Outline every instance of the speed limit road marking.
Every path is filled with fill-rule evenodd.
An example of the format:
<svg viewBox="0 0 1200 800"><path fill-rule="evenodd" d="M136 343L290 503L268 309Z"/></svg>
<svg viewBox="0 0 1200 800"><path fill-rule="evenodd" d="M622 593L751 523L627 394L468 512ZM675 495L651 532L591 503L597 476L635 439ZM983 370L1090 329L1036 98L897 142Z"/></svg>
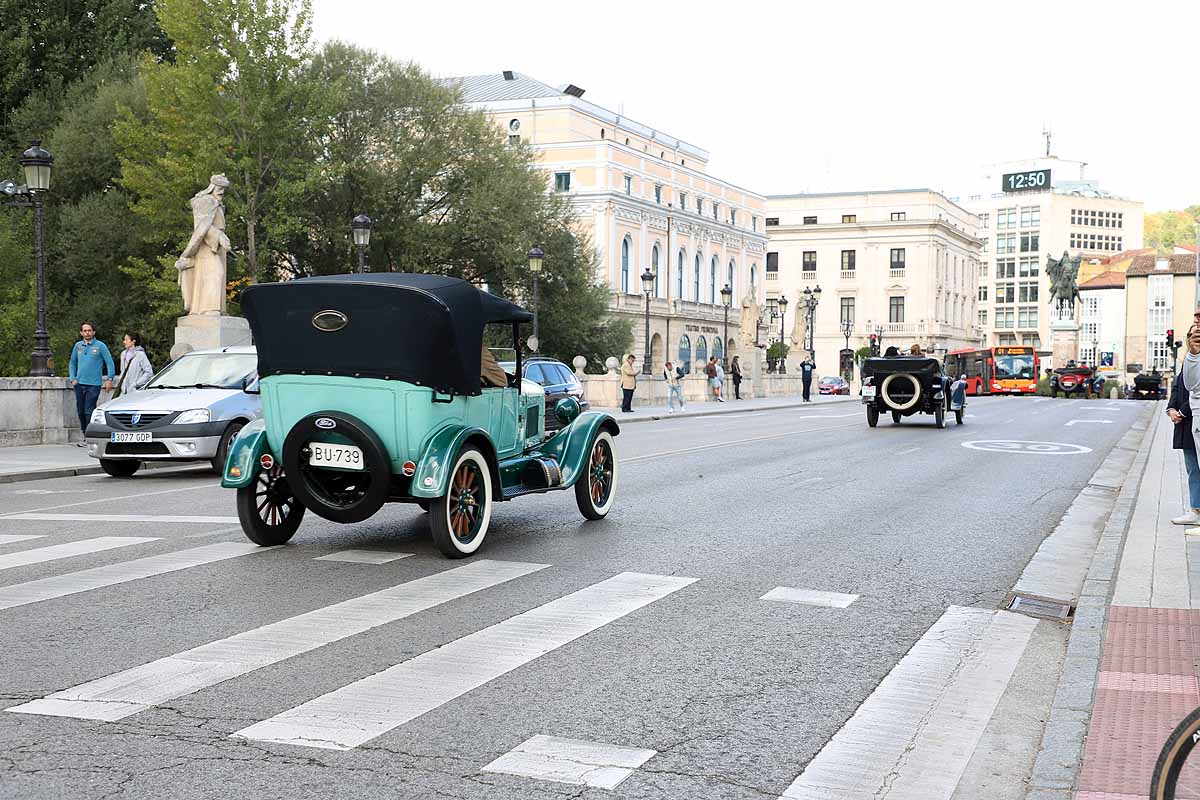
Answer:
<svg viewBox="0 0 1200 800"><path fill-rule="evenodd" d="M1045 455L1072 455L1092 452L1091 448L1076 444L1038 441L1006 440L979 440L960 443L966 448L994 452Z"/></svg>

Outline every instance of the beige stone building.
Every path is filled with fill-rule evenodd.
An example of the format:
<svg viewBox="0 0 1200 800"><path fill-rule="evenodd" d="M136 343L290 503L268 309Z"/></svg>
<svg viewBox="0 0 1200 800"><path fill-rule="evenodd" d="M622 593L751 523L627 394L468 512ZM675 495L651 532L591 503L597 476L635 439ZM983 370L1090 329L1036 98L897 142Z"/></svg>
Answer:
<svg viewBox="0 0 1200 800"><path fill-rule="evenodd" d="M767 238L764 228L765 197L707 174L708 151L583 99L584 90L570 84L556 88L519 73L509 72L449 79L459 86L464 104L483 111L507 132L510 142L534 147L547 174L547 190L567 196L599 255L599 278L611 288L611 311L635 321L633 352L641 363L645 348L644 315L646 302L641 277L648 267L655 276L650 302L650 338L655 372L667 358L694 364L712 355L748 353L738 341L743 302L750 296L762 301L762 279ZM727 284L733 292L726 337L721 290Z"/></svg>
<svg viewBox="0 0 1200 800"><path fill-rule="evenodd" d="M1146 371L1156 368L1165 372L1172 367L1171 351L1167 345L1166 331L1173 328L1176 340L1182 341L1191 325L1196 301L1196 258L1193 254L1161 255L1138 255L1125 273L1125 350L1126 366L1139 365Z"/></svg>
<svg viewBox="0 0 1200 800"><path fill-rule="evenodd" d="M851 323L850 347L855 350L865 345L871 332L881 332L883 347L894 345L904 350L916 342L933 355L979 343L975 303L980 252L976 217L937 192L927 189L771 196L767 198L768 247L765 285L768 298L788 296L786 338L798 345L789 359L789 371L799 359L804 323L803 289L821 286L822 294L815 315L813 335L816 365L821 375L838 373L838 353L847 342L842 332L843 320ZM777 320L771 338L779 337Z"/></svg>

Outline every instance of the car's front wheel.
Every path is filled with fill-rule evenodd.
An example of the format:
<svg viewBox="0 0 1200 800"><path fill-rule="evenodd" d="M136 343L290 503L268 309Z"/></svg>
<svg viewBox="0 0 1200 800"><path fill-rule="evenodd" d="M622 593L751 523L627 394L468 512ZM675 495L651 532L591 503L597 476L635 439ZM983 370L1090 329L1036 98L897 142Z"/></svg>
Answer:
<svg viewBox="0 0 1200 800"><path fill-rule="evenodd" d="M578 507L582 515L588 520L600 520L606 516L614 501L618 471L612 436L609 432L603 430L598 432L593 440L587 463L583 467L584 473L577 478L575 485L575 493Z"/></svg>
<svg viewBox="0 0 1200 800"><path fill-rule="evenodd" d="M100 465L104 472L110 476L115 477L130 477L138 471L141 465L141 461L133 459L102 459L100 461Z"/></svg>
<svg viewBox="0 0 1200 800"><path fill-rule="evenodd" d="M488 463L482 452L473 446L467 446L459 451L450 474L449 488L446 494L432 502L430 509L430 525L434 544L447 558L462 558L474 554L483 543L490 521L492 492L491 475Z"/></svg>
<svg viewBox="0 0 1200 800"><path fill-rule="evenodd" d="M233 422L228 426L223 434L215 455L210 462L213 471L219 475L223 474L226 460L229 450L240 431L245 425L240 422Z"/></svg>
<svg viewBox="0 0 1200 800"><path fill-rule="evenodd" d="M280 466L276 464L272 469L261 471L250 485L238 489L236 502L239 520L246 537L256 544L264 546L282 545L292 538L303 519L305 508L295 496Z"/></svg>

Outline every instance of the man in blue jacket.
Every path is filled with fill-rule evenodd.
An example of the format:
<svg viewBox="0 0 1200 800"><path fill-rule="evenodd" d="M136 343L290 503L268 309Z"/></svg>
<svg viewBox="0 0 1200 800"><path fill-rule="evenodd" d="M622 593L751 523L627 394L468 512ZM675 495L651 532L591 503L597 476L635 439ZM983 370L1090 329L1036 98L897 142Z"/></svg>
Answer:
<svg viewBox="0 0 1200 800"><path fill-rule="evenodd" d="M80 330L82 339L73 346L69 362L69 377L75 392L78 418L80 422L81 432L85 432L90 418L97 404L101 389L111 389L115 371L114 363L107 345L95 338L95 327L89 322L82 322ZM81 447L86 446L86 441L81 441L76 444Z"/></svg>

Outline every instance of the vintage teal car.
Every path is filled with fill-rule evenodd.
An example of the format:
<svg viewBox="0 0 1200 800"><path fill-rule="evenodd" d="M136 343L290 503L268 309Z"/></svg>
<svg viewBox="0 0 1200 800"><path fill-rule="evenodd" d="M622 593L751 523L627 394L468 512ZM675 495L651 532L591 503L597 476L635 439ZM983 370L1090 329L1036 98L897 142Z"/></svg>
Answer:
<svg viewBox="0 0 1200 800"><path fill-rule="evenodd" d="M517 349L516 375L520 375L520 325L533 319L523 308L459 279L434 275L386 273L325 276L249 287L241 301L257 347L263 417L245 426L229 450L221 485L237 490L238 517L249 540L264 546L285 544L295 533L306 510L338 523L365 521L388 502L414 503L429 512L433 542L447 557L460 558L476 553L486 537L494 503L536 493L574 488L579 511L590 521L604 518L614 502L618 471L613 438L620 432L616 421L605 413L583 413L574 398L561 399L552 411L564 426L550 437L546 436L544 393L539 385L506 374L507 386L493 386L480 378L485 326L495 326Z"/></svg>

